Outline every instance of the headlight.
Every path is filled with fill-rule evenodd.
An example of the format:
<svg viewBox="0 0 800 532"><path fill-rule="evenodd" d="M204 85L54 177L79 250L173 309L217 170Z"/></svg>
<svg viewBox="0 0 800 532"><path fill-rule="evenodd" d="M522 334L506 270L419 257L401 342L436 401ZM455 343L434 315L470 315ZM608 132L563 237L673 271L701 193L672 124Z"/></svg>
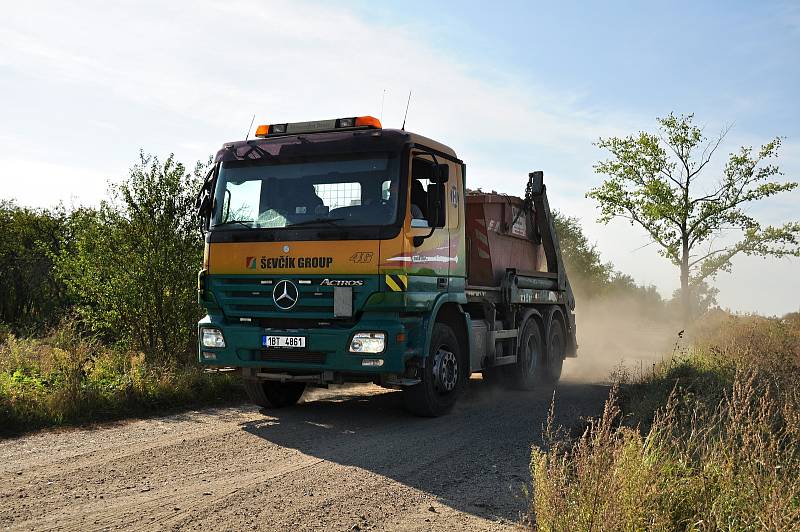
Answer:
<svg viewBox="0 0 800 532"><path fill-rule="evenodd" d="M381 332L363 332L354 334L350 344L349 351L353 353L379 353L384 351L385 345L385 333Z"/></svg>
<svg viewBox="0 0 800 532"><path fill-rule="evenodd" d="M224 338L222 333L219 329L205 328L201 330L202 332L201 342L204 347L215 348L225 348L226 346Z"/></svg>

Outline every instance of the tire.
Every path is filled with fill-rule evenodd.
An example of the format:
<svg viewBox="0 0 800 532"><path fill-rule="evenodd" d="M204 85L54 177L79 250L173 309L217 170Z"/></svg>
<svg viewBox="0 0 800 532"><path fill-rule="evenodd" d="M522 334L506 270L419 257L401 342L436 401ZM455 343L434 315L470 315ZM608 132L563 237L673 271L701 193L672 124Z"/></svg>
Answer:
<svg viewBox="0 0 800 532"><path fill-rule="evenodd" d="M290 382L282 383L273 381L245 380L244 384L246 392L250 401L255 404L263 408L280 408L295 405L305 391L306 383Z"/></svg>
<svg viewBox="0 0 800 532"><path fill-rule="evenodd" d="M542 371L545 359L541 331L538 320L532 317L525 322L518 346L517 362L505 369L506 384L512 389L525 390L532 390L542 381Z"/></svg>
<svg viewBox="0 0 800 532"><path fill-rule="evenodd" d="M416 415L427 417L437 417L450 411L466 384L468 379L467 366L456 335L448 325L441 323L435 323L433 331L429 356L425 359L425 366L422 370L421 382L415 385L404 388L403 393L405 408Z"/></svg>
<svg viewBox="0 0 800 532"><path fill-rule="evenodd" d="M542 382L547 385L554 385L559 381L562 371L566 348L566 337L563 325L559 319L553 318L551 322L550 330L548 331L547 352L546 362L542 368L541 377Z"/></svg>

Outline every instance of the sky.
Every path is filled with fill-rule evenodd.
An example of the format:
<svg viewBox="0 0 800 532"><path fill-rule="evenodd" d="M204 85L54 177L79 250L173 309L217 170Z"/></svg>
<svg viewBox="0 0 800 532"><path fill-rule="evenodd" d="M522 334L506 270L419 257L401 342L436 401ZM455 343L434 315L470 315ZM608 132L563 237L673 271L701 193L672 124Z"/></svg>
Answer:
<svg viewBox="0 0 800 532"><path fill-rule="evenodd" d="M728 154L744 144L757 146L778 135L784 138L779 160L784 179L800 181L800 2L425 2L355 2L179 1L64 2L27 0L6 6L0 32L0 169L0 197L28 206L95 205L104 197L108 184L124 177L141 150L164 157L171 153L189 167L215 152L223 142L243 139L255 113L255 124L369 115L380 116L385 127L400 127L409 91L412 95L406 128L450 145L467 164L468 187L522 195L529 171L543 169L552 207L579 219L605 260L640 283L653 284L668 298L679 284L676 267L658 254L643 231L620 221L599 225L597 205L584 194L603 180L592 167L607 155L593 144L600 138L655 129L656 118L672 113L693 113L710 137L733 125L705 180L712 186ZM720 305L735 311L777 314L800 310L800 260L739 257L731 270L715 279ZM794 192L753 207L750 212L766 225L800 219L800 192Z"/></svg>

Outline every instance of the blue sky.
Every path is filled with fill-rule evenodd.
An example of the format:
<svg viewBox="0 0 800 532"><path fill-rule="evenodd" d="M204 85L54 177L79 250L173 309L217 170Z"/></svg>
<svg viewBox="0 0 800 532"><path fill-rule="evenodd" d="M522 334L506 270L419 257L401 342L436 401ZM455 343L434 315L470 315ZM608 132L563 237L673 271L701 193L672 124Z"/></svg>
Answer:
<svg viewBox="0 0 800 532"><path fill-rule="evenodd" d="M83 2L66 7L61 2L36 0L7 7L0 35L0 164L4 169L0 197L43 207L59 202L93 204L103 197L107 181L123 177L140 149L163 155L173 152L188 165L216 150L222 142L242 138L254 112L257 122L289 121L380 113L385 90L383 117L386 127L399 127L409 89L414 91L407 127L451 145L467 161L470 186L521 194L528 170L544 169L554 207L579 218L605 258L643 283L655 283L667 297L678 284L675 269L649 246L645 234L620 222L598 226L595 205L583 195L600 181L591 166L604 155L591 144L598 136L621 135L655 126L655 117L671 112L693 112L711 135L733 122L722 156L744 144L759 144L778 134L786 138L780 161L787 178L800 179L800 2L544 3L522 2L374 2L330 3L237 1L225 2ZM720 303L734 310L782 313L800 309L799 260L737 259L732 274L719 275ZM800 194L793 193L752 211L768 224L800 218Z"/></svg>
<svg viewBox="0 0 800 532"><path fill-rule="evenodd" d="M530 83L555 88L575 97L589 109L620 108L662 113L665 107L688 108L700 114L736 114L736 122L745 128L764 129L754 132L773 136L775 122L790 125L796 134L800 107L794 103L800 84L800 71L795 62L800 49L800 2L604 2L600 5L586 2L505 2L490 8L483 2L435 3L411 1L398 8L398 3L383 4L376 10L374 2L363 2L359 9L363 16L387 24L403 24L424 35L436 47L457 60L472 64L477 73L482 65L509 72Z"/></svg>

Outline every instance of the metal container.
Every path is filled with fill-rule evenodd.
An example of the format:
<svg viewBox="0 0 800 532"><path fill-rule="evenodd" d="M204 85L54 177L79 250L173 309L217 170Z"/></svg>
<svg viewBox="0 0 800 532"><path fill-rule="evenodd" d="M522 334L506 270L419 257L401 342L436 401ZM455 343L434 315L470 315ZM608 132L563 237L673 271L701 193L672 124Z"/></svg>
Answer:
<svg viewBox="0 0 800 532"><path fill-rule="evenodd" d="M533 208L525 212L523 200L517 197L493 193L469 192L466 198L466 234L468 250L467 273L469 286L499 286L508 269L515 269L519 275L535 274L547 270L540 230L536 225Z"/></svg>

